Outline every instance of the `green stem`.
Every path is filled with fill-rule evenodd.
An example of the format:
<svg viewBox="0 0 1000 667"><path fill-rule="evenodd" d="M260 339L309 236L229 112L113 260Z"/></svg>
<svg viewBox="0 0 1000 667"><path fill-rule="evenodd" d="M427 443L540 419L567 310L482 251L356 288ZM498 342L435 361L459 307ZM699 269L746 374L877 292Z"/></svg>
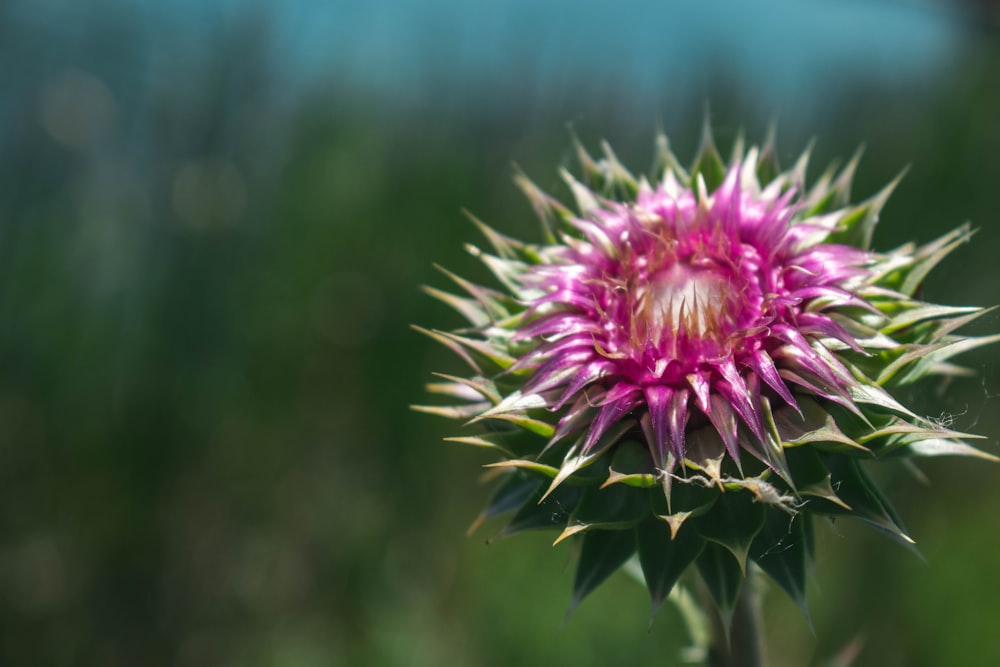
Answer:
<svg viewBox="0 0 1000 667"><path fill-rule="evenodd" d="M765 655L759 591L754 573L750 572L745 582L733 612L728 638L723 620L717 610L712 615L712 639L709 649L706 663L707 667L766 667L767 663Z"/></svg>

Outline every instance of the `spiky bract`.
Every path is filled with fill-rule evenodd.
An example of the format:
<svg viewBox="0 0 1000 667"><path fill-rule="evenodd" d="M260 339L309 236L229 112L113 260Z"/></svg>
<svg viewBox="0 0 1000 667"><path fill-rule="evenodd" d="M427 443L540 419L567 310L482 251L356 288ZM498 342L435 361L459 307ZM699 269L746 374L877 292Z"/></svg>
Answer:
<svg viewBox="0 0 1000 667"><path fill-rule="evenodd" d="M963 371L948 361L953 355L997 339L960 337L953 332L984 310L928 304L915 296L929 270L971 234L964 226L925 246L907 245L886 254L870 250L873 228L895 182L861 204L850 204L849 191L857 156L842 170L829 169L811 188L804 184L808 152L788 171L778 171L772 145L744 150L739 141L727 166L707 130L692 169L682 169L660 135L652 179L634 178L607 147L598 161L577 145L584 178L562 174L575 200L575 211L539 190L523 174L515 177L543 222L546 242L536 245L517 242L476 221L493 248L493 255L471 246L504 287L496 291L450 275L466 295L427 290L465 315L471 326L455 331L424 331L459 354L474 371L471 377L444 376L430 390L460 399L461 405L421 409L462 419L478 430L453 439L494 449L504 457L494 465L502 480L478 521L513 512L501 536L536 528L557 528L581 541L573 605L637 552L656 611L686 568L695 564L724 613L735 601L749 558L767 572L803 607L813 515L852 515L910 544L895 512L865 472L863 460L952 454L990 457L964 442L968 437L921 418L895 399L891 390L930 375L957 375Z"/></svg>

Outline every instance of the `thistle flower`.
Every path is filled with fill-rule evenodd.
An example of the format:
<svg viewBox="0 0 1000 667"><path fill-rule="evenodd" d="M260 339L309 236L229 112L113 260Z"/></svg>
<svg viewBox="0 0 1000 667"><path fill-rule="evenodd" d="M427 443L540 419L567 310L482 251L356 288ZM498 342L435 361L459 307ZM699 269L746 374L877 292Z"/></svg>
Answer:
<svg viewBox="0 0 1000 667"><path fill-rule="evenodd" d="M998 340L997 336L969 338L954 333L985 310L924 303L917 295L927 273L972 233L965 225L924 246L909 244L884 254L870 250L873 228L896 181L859 205L848 200L857 155L839 172L831 167L809 188L805 182L808 150L789 171L779 171L770 140L763 148L736 146L729 164L723 162L707 129L691 170L682 169L663 135L657 137L653 178L631 176L606 143L598 161L576 143L583 181L562 171L577 208L565 206L519 174L515 178L543 223L544 244L516 242L474 219L492 247L492 253L468 246L493 273L503 289L479 286L446 272L465 295L426 289L465 316L470 326L456 331L420 330L449 347L472 368L471 377L443 376L429 390L458 399L459 405L418 409L464 420L475 431L450 439L496 450L498 486L475 524L510 512L500 537L538 527L562 529L555 543L571 537L581 543L571 607L636 553L656 612L685 570L697 568L724 617L731 613L750 560L767 573L805 610L805 575L812 558L812 519L817 516L853 516L912 546L897 515L865 470L865 461L951 455L995 458L968 445L970 437L917 415L894 398L894 390L928 376L964 375L950 360L955 354Z"/></svg>

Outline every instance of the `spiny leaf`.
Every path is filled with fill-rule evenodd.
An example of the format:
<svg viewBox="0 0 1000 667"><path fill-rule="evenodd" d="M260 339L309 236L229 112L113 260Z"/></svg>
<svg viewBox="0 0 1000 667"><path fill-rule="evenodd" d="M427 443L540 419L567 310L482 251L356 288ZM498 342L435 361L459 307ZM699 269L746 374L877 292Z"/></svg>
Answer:
<svg viewBox="0 0 1000 667"><path fill-rule="evenodd" d="M908 272L900 288L901 292L912 296L923 282L926 276L936 265L956 248L970 239L973 233L969 224L966 223L920 250L918 254L920 258Z"/></svg>
<svg viewBox="0 0 1000 667"><path fill-rule="evenodd" d="M859 462L851 458L833 455L824 455L823 458L832 475L832 485L838 497L852 509L846 510L841 506L824 500L810 501L809 506L811 510L822 514L845 515L855 517L887 534L917 554L914 541L905 532L897 514L880 491L863 470Z"/></svg>
<svg viewBox="0 0 1000 667"><path fill-rule="evenodd" d="M794 489L794 480L788 470L785 454L770 408L768 399L762 396L760 404L764 417L765 429L763 442L759 441L746 431L741 430L738 435L738 440L741 447L750 453L776 473L790 486Z"/></svg>
<svg viewBox="0 0 1000 667"><path fill-rule="evenodd" d="M520 241L502 234L498 232L475 216L467 210L462 211L476 226L487 239L501 258L514 260L521 259L521 252L525 245Z"/></svg>
<svg viewBox="0 0 1000 667"><path fill-rule="evenodd" d="M719 610L728 643L728 639L732 616L744 579L743 571L738 561L729 550L716 543L708 542L699 556L696 562L699 572Z"/></svg>
<svg viewBox="0 0 1000 667"><path fill-rule="evenodd" d="M561 169L559 173L563 180L570 189L575 201L577 209L584 217L600 209L600 205L595 195L591 190L581 183L567 170Z"/></svg>
<svg viewBox="0 0 1000 667"><path fill-rule="evenodd" d="M410 409L428 414L431 414L451 419L455 419L465 421L484 410L489 404L485 402L459 406L439 406L417 405L411 405Z"/></svg>
<svg viewBox="0 0 1000 667"><path fill-rule="evenodd" d="M905 367L959 341L943 342L931 345L913 344L900 346L899 351L903 353L890 363L884 366L876 379L877 384L885 385L891 381L897 373L905 368Z"/></svg>
<svg viewBox="0 0 1000 667"><path fill-rule="evenodd" d="M668 528L656 520L648 519L636 527L636 539L640 564L651 599L651 622L662 607L679 578L701 553L705 545L704 541L693 529L683 529L673 536Z"/></svg>
<svg viewBox="0 0 1000 667"><path fill-rule="evenodd" d="M689 176L669 147L669 141L666 135L662 132L658 132L655 139L655 153L653 169L653 177L658 181L664 179L668 174L672 174L683 183L686 185L691 181Z"/></svg>
<svg viewBox="0 0 1000 667"><path fill-rule="evenodd" d="M909 384L929 374L940 374L943 363L952 357L977 348L1000 342L1000 333L988 336L960 338L949 342L919 358L911 368L900 378L896 380L898 384Z"/></svg>
<svg viewBox="0 0 1000 667"><path fill-rule="evenodd" d="M627 432L633 425L632 420L624 420L609 429L587 454L580 454L580 444L586 436L573 446L566 455L557 475L553 480L546 494L556 489L560 484L580 470L590 465L599 458Z"/></svg>
<svg viewBox="0 0 1000 667"><path fill-rule="evenodd" d="M627 201L635 199L638 189L638 184L634 176L620 162L607 141L602 141L601 147L605 157L601 162L608 172L608 184L610 192L605 192L606 196L612 196Z"/></svg>
<svg viewBox="0 0 1000 667"><path fill-rule="evenodd" d="M899 455L916 457L961 456L978 458L994 462L1000 462L1000 457L990 454L959 440L954 440L939 438L931 438L907 444L893 451L891 455Z"/></svg>
<svg viewBox="0 0 1000 667"><path fill-rule="evenodd" d="M582 540L580 555L574 580L573 592L567 615L571 614L584 598L595 589L628 560L636 552L636 540L634 531L610 530L600 530L584 533Z"/></svg>
<svg viewBox="0 0 1000 667"><path fill-rule="evenodd" d="M802 413L802 418L789 408L783 408L774 412L774 419L785 447L789 449L807 445L826 450L846 452L852 450L856 453L870 455L870 451L857 441L843 433L832 415L821 407L812 399L802 398L799 402ZM790 456L787 450L784 455Z"/></svg>
<svg viewBox="0 0 1000 667"><path fill-rule="evenodd" d="M928 304L917 307L905 309L890 319L889 324L882 328L883 333L890 333L923 321L945 319L968 314L984 314L991 309L987 309L976 307L952 307L933 304Z"/></svg>
<svg viewBox="0 0 1000 667"><path fill-rule="evenodd" d="M462 297L428 286L422 286L421 289L430 296L444 303L460 314L474 326L479 327L488 325L491 319L488 313L479 302L474 299Z"/></svg>
<svg viewBox="0 0 1000 667"><path fill-rule="evenodd" d="M632 526L644 516L649 514L649 496L648 491L621 486L603 487L591 487L585 490L580 502L570 517L565 530L555 541L555 544L574 534L593 529L619 529Z"/></svg>
<svg viewBox="0 0 1000 667"><path fill-rule="evenodd" d="M606 180L604 172L583 145L571 127L570 129L571 140L587 186L592 189L599 190L603 188Z"/></svg>
<svg viewBox="0 0 1000 667"><path fill-rule="evenodd" d="M485 465L484 467L493 468L500 468L521 469L551 479L558 475L559 469L554 467L529 460L521 459L511 459Z"/></svg>
<svg viewBox="0 0 1000 667"><path fill-rule="evenodd" d="M760 183L768 183L780 177L781 173L779 161L777 157L777 123L771 122L768 127L765 139L759 151L755 166L757 177ZM802 180L804 181L805 164L808 160L809 148L807 148L799 162L793 170L797 174L801 167Z"/></svg>
<svg viewBox="0 0 1000 667"><path fill-rule="evenodd" d="M435 268L468 293L482 308L489 316L491 320L502 320L510 315L509 311L502 305L503 301L510 298L494 290L473 283L451 272L439 265L435 264Z"/></svg>
<svg viewBox="0 0 1000 667"><path fill-rule="evenodd" d="M515 360L495 345L488 341L472 339L455 333L436 330L428 330L416 325L410 325L413 329L443 344L454 352L469 364L478 375L485 376L497 373L510 367ZM490 369L492 373L486 373L483 368Z"/></svg>
<svg viewBox="0 0 1000 667"><path fill-rule="evenodd" d="M851 188L857 168L865 151L864 145L858 147L853 155L840 172L836 179L830 187L830 193L832 197L831 203L837 208L848 206L850 202L851 194Z"/></svg>
<svg viewBox="0 0 1000 667"><path fill-rule="evenodd" d="M519 391L512 392L495 406L483 413L481 417L493 417L497 415L528 410L535 408L543 408L548 406L548 402L545 397L538 394L523 394Z"/></svg>
<svg viewBox="0 0 1000 667"><path fill-rule="evenodd" d="M438 377L467 387L478 394L477 399L480 397L485 398L496 404L501 402L501 396L494 382L485 378L478 376L467 378L440 373L433 373Z"/></svg>
<svg viewBox="0 0 1000 667"><path fill-rule="evenodd" d="M515 473L507 476L506 480L493 492L486 506L467 530L467 534L471 535L484 522L508 512L516 510L525 505L533 495L537 494L542 483L540 479L526 475Z"/></svg>
<svg viewBox="0 0 1000 667"><path fill-rule="evenodd" d="M849 511L851 509L835 492L832 485L831 474L819 453L811 447L802 447L788 451L788 460L791 471L796 480L797 490L800 495L812 496L824 499Z"/></svg>
<svg viewBox="0 0 1000 667"><path fill-rule="evenodd" d="M807 514L799 513L791 517L778 512L768 511L764 524L751 546L750 555L754 562L778 583L799 607L808 620L809 614L806 597L806 573L808 560L807 541L804 524L811 520Z"/></svg>
<svg viewBox="0 0 1000 667"><path fill-rule="evenodd" d="M711 509L721 496L715 482L706 478L688 477L675 477L669 499L663 494L653 494L653 512L665 521L667 516L682 514L692 516L699 516Z"/></svg>
<svg viewBox="0 0 1000 667"><path fill-rule="evenodd" d="M697 181L699 177L703 178L709 192L713 192L724 180L726 173L726 168L715 145L708 115L706 114L703 125L701 140L694 163L691 168L690 175L692 182Z"/></svg>
<svg viewBox="0 0 1000 667"><path fill-rule="evenodd" d="M648 448L634 441L627 441L620 444L616 449L609 470L608 477L602 486L607 486L619 483L638 488L651 488L657 484L658 478L654 470L651 457Z"/></svg>
<svg viewBox="0 0 1000 667"><path fill-rule="evenodd" d="M723 494L708 512L697 519L694 525L698 532L704 539L722 546L732 553L739 565L741 572L745 573L746 561L750 546L757 534L764 524L765 510L763 505L755 502L752 494L745 492L732 492Z"/></svg>
<svg viewBox="0 0 1000 667"><path fill-rule="evenodd" d="M445 441L461 443L483 448L496 450L505 456L510 457L514 456L513 452L506 447L495 442L487 437L481 436L454 436L444 438Z"/></svg>
<svg viewBox="0 0 1000 667"><path fill-rule="evenodd" d="M541 190L515 165L515 171L514 182L522 191L528 199L542 224L546 243L555 245L556 241L555 230L561 227L572 215L568 208L558 201Z"/></svg>
<svg viewBox="0 0 1000 667"><path fill-rule="evenodd" d="M855 402L871 405L896 414L919 421L919 417L900 403L882 388L875 384L860 378L849 387L850 394Z"/></svg>
<svg viewBox="0 0 1000 667"><path fill-rule="evenodd" d="M840 229L829 237L830 242L844 244L866 249L870 248L872 236L881 211L891 194L905 174L905 169L892 181L872 197L858 205L850 208L840 221Z"/></svg>
<svg viewBox="0 0 1000 667"><path fill-rule="evenodd" d="M528 530L551 529L564 525L570 514L580 499L581 491L578 487L565 486L541 500L541 488L530 496L517 512L508 524L496 535L488 540L487 543Z"/></svg>
<svg viewBox="0 0 1000 667"><path fill-rule="evenodd" d="M527 431L547 439L553 436L555 430L553 425L547 422L519 414L506 413L504 414L497 414L486 417L482 416L470 421L471 423L483 418L509 422Z"/></svg>
<svg viewBox="0 0 1000 667"><path fill-rule="evenodd" d="M523 262L504 259L484 252L473 244L465 244L465 248L468 253L482 262L514 297L523 301L530 300L534 295L523 288L519 281L520 277L526 270L528 265Z"/></svg>

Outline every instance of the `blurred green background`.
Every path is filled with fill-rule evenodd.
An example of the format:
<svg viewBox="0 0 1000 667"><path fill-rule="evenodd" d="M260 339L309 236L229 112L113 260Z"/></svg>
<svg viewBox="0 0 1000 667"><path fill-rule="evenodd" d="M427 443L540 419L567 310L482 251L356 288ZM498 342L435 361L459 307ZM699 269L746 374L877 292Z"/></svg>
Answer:
<svg viewBox="0 0 1000 667"><path fill-rule="evenodd" d="M779 118L779 154L787 164L815 136L814 178L827 162L867 145L854 192L865 197L910 165L875 237L880 248L933 238L970 219L981 231L934 273L924 295L933 302L1000 305L1000 28L990 3L788 1L677 3L383 1L350 7L345 1L8 1L0 3L0 663L7 665L343 665L376 666L673 664L686 637L669 607L647 631L648 604L642 587L617 574L563 624L571 586L570 549L539 533L483 546L493 525L469 539L463 534L489 492L477 481L488 455L441 442L457 425L409 411L434 371L458 371L461 363L407 326L455 327L459 318L418 291L419 284L447 285L433 262L475 279L490 280L461 247L478 238L462 207L511 235L538 240L537 222L510 181L512 161L560 197L557 167L571 164L567 123L592 147L605 137L637 172L652 162L652 135L663 126L681 157L692 156L705 106L724 150L743 126L759 142L771 118ZM874 532L843 522L822 529L811 594L813 630L777 589L766 598L769 642L775 666L817 665L860 638L860 666L1000 665L1000 571L997 567L1000 465L944 460L922 466L930 485L890 469L881 473L926 563ZM946 386L926 385L908 399L924 414L985 435L984 450L1000 453L1000 356L994 348L964 357L979 378ZM996 332L1000 317L990 314L973 331Z"/></svg>

